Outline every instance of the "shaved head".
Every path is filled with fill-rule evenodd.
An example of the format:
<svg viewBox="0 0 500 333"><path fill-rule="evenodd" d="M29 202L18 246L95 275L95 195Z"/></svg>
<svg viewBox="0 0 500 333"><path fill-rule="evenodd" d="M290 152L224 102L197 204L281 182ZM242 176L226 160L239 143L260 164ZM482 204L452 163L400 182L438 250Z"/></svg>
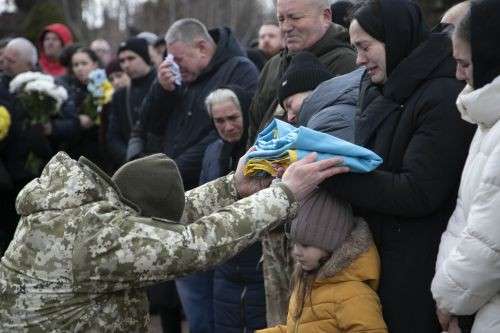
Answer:
<svg viewBox="0 0 500 333"><path fill-rule="evenodd" d="M463 2L456 4L446 11L441 20L441 23L445 23L454 25L456 27L461 20L465 15L470 8L470 1L463 1Z"/></svg>

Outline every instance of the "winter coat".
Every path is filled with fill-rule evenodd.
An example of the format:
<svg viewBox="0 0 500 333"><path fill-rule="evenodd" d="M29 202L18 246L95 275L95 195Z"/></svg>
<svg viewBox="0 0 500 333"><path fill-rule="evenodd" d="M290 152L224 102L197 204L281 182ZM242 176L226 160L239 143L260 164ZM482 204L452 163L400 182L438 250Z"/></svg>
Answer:
<svg viewBox="0 0 500 333"><path fill-rule="evenodd" d="M354 120L357 109L357 104L359 96L359 87L364 70L360 69L322 83L316 89L304 102L300 111L298 124L335 136L350 142L354 142ZM293 268L293 261L289 254L291 244L282 232L273 232L263 237L263 256L264 276L266 288L267 320L270 326L285 323L289 296L290 275Z"/></svg>
<svg viewBox="0 0 500 333"><path fill-rule="evenodd" d="M19 194L16 204L17 211L22 217L13 240L0 263L0 332L22 332L54 331L63 332L149 332L148 303L144 287L214 265L229 258L256 241L263 232L280 224L282 220L296 215L297 207L294 197L284 184L276 184L237 202L232 175L224 177L186 193L186 203L181 223L161 219L140 217L137 206L121 197L119 190L107 175L83 157L77 162L71 159L64 153L58 153L45 168L41 176L28 184Z"/></svg>
<svg viewBox="0 0 500 333"><path fill-rule="evenodd" d="M239 333L246 330L252 331L256 329L266 327L266 311L265 294L262 267L260 262L262 251L261 244L257 242L230 259L214 268L213 279L213 302L214 332L230 332ZM236 169L239 158L244 155L248 129L248 111L253 95L249 92L235 86L226 86L237 95L241 110L243 122L243 131L241 139L235 143L228 143L223 141L222 137L208 146L203 158L202 169L200 177L200 185L223 176Z"/></svg>
<svg viewBox="0 0 500 333"><path fill-rule="evenodd" d="M262 254L261 244L257 242L246 249L236 256L221 264L216 266L214 270L213 293L214 332L232 332L239 333L245 328L252 330L266 326L265 294L262 267L260 261ZM203 159L203 166L200 178L200 185L213 180L227 173L221 170L219 160L224 142L220 139L208 146Z"/></svg>
<svg viewBox="0 0 500 333"><path fill-rule="evenodd" d="M359 89L365 69L361 68L352 72L329 80L320 84L313 92L310 96L305 99L299 113L299 117L298 126L304 126L325 133L329 134L350 142L354 142L354 129L355 117L358 107Z"/></svg>
<svg viewBox="0 0 500 333"><path fill-rule="evenodd" d="M217 46L216 51L210 63L193 83L179 87L172 93L165 91L158 82L155 82L145 99L141 109L140 127L131 139L127 154L130 158L145 154L161 152L174 159L179 168L186 190L197 186L200 174L203 155L208 145L217 138L206 110L204 102L209 93L221 86L232 84L240 86L248 91L254 91L257 85L258 77L258 71L254 64L248 59L229 28L220 28L209 31Z"/></svg>
<svg viewBox="0 0 500 333"><path fill-rule="evenodd" d="M143 100L154 82L156 77L156 70L151 70L146 76L134 79L132 79L130 87L121 89L116 91L113 96L107 134L107 141L110 153L114 163L118 167L125 163L126 159L127 146L129 141L132 129L139 120L139 110Z"/></svg>
<svg viewBox="0 0 500 333"><path fill-rule="evenodd" d="M351 203L357 214L365 218L370 226L381 257L382 271L379 293L386 322L390 332L420 333L440 332L430 288L441 234L444 230L454 207L460 175L474 128L459 118L455 103L456 97L464 85L455 79L455 62L451 56L451 42L446 32L432 34L393 70L383 87L371 84L367 73L363 79L360 95L360 110L356 118L355 143L371 149L384 159L383 164L374 172L367 174L349 174L332 177L325 182L326 188L333 194Z"/></svg>
<svg viewBox="0 0 500 333"><path fill-rule="evenodd" d="M269 60L263 68L259 82L259 86L251 107L250 114L250 122L249 145L253 144L257 135L272 119L275 115L275 111L279 108L278 95L278 91L281 86L281 79L287 68L294 54L285 49L276 55ZM355 69L356 55L349 42L348 32L342 27L333 23L323 37L311 47L305 50L316 56L330 71L336 75L340 75L348 73Z"/></svg>
<svg viewBox="0 0 500 333"><path fill-rule="evenodd" d="M43 45L43 41L44 37L47 32L52 32L58 35L62 43L62 47L69 45L73 43L73 37L71 32L67 26L63 24L59 23L55 23L46 26L40 35L38 45L40 53L39 62L42 72L57 77L64 75L66 72L66 68L60 64L58 59L50 59L45 55Z"/></svg>
<svg viewBox="0 0 500 333"><path fill-rule="evenodd" d="M63 82L68 92L68 100L64 103L63 107L69 109L74 118L73 124L68 121L65 129L68 131L68 135L58 143L57 150L65 150L71 158L77 159L81 156L84 156L103 169L108 171L107 160L104 151L104 146L99 140L100 124L95 123L89 128L85 128L81 127L78 115L84 114L83 108L87 98L91 95L87 88L87 84L81 82L75 78L68 78ZM97 117L103 117L101 112ZM104 105L103 110L107 108L107 105Z"/></svg>
<svg viewBox="0 0 500 333"><path fill-rule="evenodd" d="M376 291L379 282L380 262L376 248L372 241L369 229L364 221L360 220L351 234L341 246L320 269L311 291L311 298L306 300L301 317L296 321L293 316L296 311L296 290L293 291L290 301L287 324L257 331L257 333L298 333L321 332L335 333L358 332L368 332L379 333L388 332L382 316L382 310Z"/></svg>
<svg viewBox="0 0 500 333"><path fill-rule="evenodd" d="M463 119L470 123L478 125L462 175L455 211L449 220L447 229L442 236L436 268L436 274L432 283L432 292L439 308L456 315L476 315L472 332L477 333L487 333L500 332L500 277L500 226L498 222L500 209L500 77L497 77L494 81L480 89L474 91L468 86L458 97L457 104Z"/></svg>

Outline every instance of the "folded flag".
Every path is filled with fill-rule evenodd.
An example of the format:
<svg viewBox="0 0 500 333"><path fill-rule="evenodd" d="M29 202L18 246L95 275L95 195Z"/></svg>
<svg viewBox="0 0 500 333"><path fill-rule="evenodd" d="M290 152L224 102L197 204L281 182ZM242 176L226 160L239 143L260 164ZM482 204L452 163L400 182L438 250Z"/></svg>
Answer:
<svg viewBox="0 0 500 333"><path fill-rule="evenodd" d="M383 162L382 158L373 152L363 147L359 146L325 133L320 132L301 126L297 128L292 125L275 118L258 136L255 144L256 150L249 153L244 172L245 175L254 175L266 173L275 176L277 173L277 166L286 168L292 163L303 158L310 153L317 152L317 160L322 160L334 157L339 157L343 158L343 165L349 167L351 172L362 173L370 172L379 166Z"/></svg>

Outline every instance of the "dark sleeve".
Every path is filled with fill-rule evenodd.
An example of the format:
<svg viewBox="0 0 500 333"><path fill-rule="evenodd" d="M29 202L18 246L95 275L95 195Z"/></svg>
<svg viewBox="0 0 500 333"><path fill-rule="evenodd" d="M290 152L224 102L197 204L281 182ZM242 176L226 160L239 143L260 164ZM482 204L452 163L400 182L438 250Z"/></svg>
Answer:
<svg viewBox="0 0 500 333"><path fill-rule="evenodd" d="M435 98L419 103L415 106L421 110L417 116L415 130L405 152L401 166L397 172L377 171L367 174L347 174L325 180L324 185L331 193L347 200L357 207L385 214L414 218L423 217L432 213L443 205L457 187L461 172L463 167L474 128L460 119L453 98ZM456 90L444 85L428 89L424 93L433 93L438 90L440 96L456 96Z"/></svg>
<svg viewBox="0 0 500 333"><path fill-rule="evenodd" d="M201 163L206 149L208 145L217 139L217 135L213 129L210 133L197 143L187 149L174 159L180 171L185 184L190 184L194 185L198 184L201 171Z"/></svg>
<svg viewBox="0 0 500 333"><path fill-rule="evenodd" d="M258 82L259 72L257 68L250 60L246 58L241 58L245 60L239 62L237 66L233 69L226 83L224 84L232 85L236 85L241 87L247 91L253 93L257 90Z"/></svg>
<svg viewBox="0 0 500 333"><path fill-rule="evenodd" d="M73 100L69 98L61 107L61 115L58 117L52 120L52 130L51 139L57 142L66 142L72 140L79 130L79 123L77 110Z"/></svg>
<svg viewBox="0 0 500 333"><path fill-rule="evenodd" d="M176 87L175 92L169 92L164 89L156 79L150 89L144 98L140 108L140 131L134 133L134 136L140 136L145 140L148 132L157 135L163 135L168 117L175 109L175 104L179 98L177 98L181 93L182 87Z"/></svg>
<svg viewBox="0 0 500 333"><path fill-rule="evenodd" d="M336 75L341 75L349 73L356 69L356 55L355 51L348 47L340 47L332 52L331 56L331 60L328 66L329 70Z"/></svg>
<svg viewBox="0 0 500 333"><path fill-rule="evenodd" d="M269 78L272 72L271 68L274 66L279 66L279 62L274 57L265 64L263 69L260 75L257 90L255 94L250 107L249 116L249 138L248 145L252 145L262 120L269 106L267 102L270 100L268 96L266 96L266 90L268 83Z"/></svg>
<svg viewBox="0 0 500 333"><path fill-rule="evenodd" d="M126 142L121 138L120 129L120 117L119 113L128 112L123 108L125 105L125 103L121 103L126 97L125 90L117 91L113 97L111 105L109 112L108 124L108 128L106 134L108 150L111 155L112 159L117 163L121 164L125 162L125 158L127 147L128 142Z"/></svg>

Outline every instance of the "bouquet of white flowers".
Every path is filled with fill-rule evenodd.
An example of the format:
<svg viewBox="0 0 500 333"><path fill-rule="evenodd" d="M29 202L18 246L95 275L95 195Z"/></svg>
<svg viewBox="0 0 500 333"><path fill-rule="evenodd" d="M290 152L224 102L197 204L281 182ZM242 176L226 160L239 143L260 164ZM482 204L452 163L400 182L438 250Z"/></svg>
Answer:
<svg viewBox="0 0 500 333"><path fill-rule="evenodd" d="M26 72L18 75L12 80L9 86L10 92L17 95L23 106L27 111L29 115L29 124L44 124L50 121L51 118L59 113L62 104L68 97L67 90L63 87L55 84L53 77L37 72Z"/></svg>
<svg viewBox="0 0 500 333"><path fill-rule="evenodd" d="M37 126L47 124L51 119L59 113L62 104L68 97L68 93L64 87L55 84L53 77L39 72L26 72L18 75L12 80L9 86L9 91L17 97L29 115L24 125L27 127L35 125ZM25 168L37 176L43 165L44 161L40 158L32 151L30 151L27 157Z"/></svg>
<svg viewBox="0 0 500 333"><path fill-rule="evenodd" d="M90 94L85 98L82 108L83 113L87 115L99 126L100 121L99 114L101 113L103 106L107 104L111 101L113 93L114 92L113 87L107 78L104 69L97 69L92 71L89 75L89 81L87 85L87 89Z"/></svg>

